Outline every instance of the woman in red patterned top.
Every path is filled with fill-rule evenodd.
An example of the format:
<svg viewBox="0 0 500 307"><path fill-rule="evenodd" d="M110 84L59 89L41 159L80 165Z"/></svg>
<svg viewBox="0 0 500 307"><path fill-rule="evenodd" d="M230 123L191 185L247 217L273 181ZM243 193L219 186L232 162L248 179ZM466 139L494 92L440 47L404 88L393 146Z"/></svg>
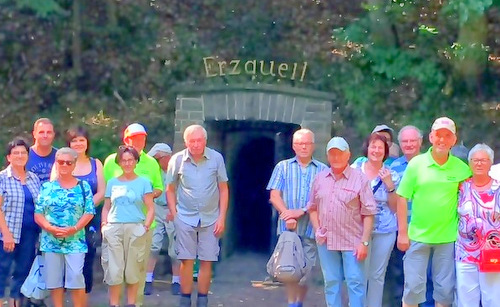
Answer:
<svg viewBox="0 0 500 307"><path fill-rule="evenodd" d="M491 178L488 173L493 162L494 151L486 144L478 144L471 149L468 159L473 175L461 184L459 192L458 211L459 216L458 237L456 243L456 263L457 285L458 306L472 307L477 306L490 307L497 306L500 301L500 272L481 272L479 268L481 249L500 248L500 182Z"/></svg>

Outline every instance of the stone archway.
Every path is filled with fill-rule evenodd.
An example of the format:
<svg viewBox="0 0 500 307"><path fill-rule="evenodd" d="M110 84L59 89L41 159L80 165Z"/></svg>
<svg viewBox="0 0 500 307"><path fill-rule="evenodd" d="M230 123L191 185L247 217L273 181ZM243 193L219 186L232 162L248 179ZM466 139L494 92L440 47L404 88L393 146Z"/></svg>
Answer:
<svg viewBox="0 0 500 307"><path fill-rule="evenodd" d="M334 94L310 90L268 85L236 85L234 86L206 87L180 87L176 88L177 96L176 102L175 121L174 150L181 150L183 146L182 134L185 128L192 124L203 124L208 120L222 121L227 120L235 120L239 121L250 120L291 123L310 129L315 133L316 141L316 149L315 156L323 161L325 145L330 138L332 122L332 102L335 98ZM215 148L220 148L220 144L210 144Z"/></svg>
<svg viewBox="0 0 500 307"><path fill-rule="evenodd" d="M324 161L326 144L331 137L333 94L314 91L265 85L261 86L248 85L214 88L186 87L177 89L178 94L176 103L174 148L175 152L184 148L182 134L185 128L192 124L202 124L208 131L208 146L221 152L225 158L230 184L230 206L226 227L232 231L227 231L222 244L222 257L227 256L236 251L252 251L269 252L274 244L277 214L268 202L268 193L264 188L277 161L293 156L291 145L293 132L302 127L310 129L315 133L316 150L315 157ZM253 231L248 228L252 220L257 221L259 226L265 228L258 231L256 235L250 236L243 231ZM242 172L255 178L241 177ZM249 155L248 150L252 150L256 157ZM248 198L242 197L240 193L249 194ZM250 189L244 185L254 185Z"/></svg>

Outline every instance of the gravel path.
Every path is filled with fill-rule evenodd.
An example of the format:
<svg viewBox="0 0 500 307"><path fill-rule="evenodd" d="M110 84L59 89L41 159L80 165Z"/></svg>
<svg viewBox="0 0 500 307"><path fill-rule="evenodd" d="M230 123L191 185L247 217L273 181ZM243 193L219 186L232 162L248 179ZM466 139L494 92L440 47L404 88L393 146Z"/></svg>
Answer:
<svg viewBox="0 0 500 307"><path fill-rule="evenodd" d="M277 285L262 283L266 276L265 266L267 262L267 256L260 254L248 253L233 256L217 264L216 271L209 297L209 307L272 307L287 306L285 296L284 287ZM150 296L146 296L145 303L145 307L154 306L176 307L178 303L178 296L172 296L170 293L170 276L164 276L164 280L158 280L154 282L155 292ZM325 307L323 288L320 280L321 278L319 270L315 270L314 275L314 281L305 303L305 307ZM95 288L89 298L89 305L93 307L101 307L107 306L107 297L106 288L101 282L96 282ZM102 271L96 271L96 281L102 276Z"/></svg>

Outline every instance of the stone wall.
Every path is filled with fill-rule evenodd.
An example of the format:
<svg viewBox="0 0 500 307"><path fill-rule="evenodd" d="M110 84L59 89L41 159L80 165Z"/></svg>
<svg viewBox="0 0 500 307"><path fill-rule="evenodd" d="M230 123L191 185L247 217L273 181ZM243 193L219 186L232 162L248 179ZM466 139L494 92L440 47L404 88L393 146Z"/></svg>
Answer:
<svg viewBox="0 0 500 307"><path fill-rule="evenodd" d="M177 88L177 96L175 116L174 152L184 148L182 134L185 128L192 124L202 124L207 120L223 121L228 120L257 120L274 122L293 123L312 130L316 137L316 149L315 156L324 161L324 149L331 136L332 116L332 106L333 94L287 87L281 87L266 85L246 85L242 86L226 86L215 88L187 87Z"/></svg>

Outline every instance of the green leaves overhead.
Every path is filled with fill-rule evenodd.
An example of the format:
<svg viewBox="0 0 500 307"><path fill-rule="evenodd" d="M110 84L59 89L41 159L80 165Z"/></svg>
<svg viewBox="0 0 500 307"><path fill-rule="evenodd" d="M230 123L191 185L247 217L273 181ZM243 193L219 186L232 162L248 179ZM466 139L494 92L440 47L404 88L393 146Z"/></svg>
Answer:
<svg viewBox="0 0 500 307"><path fill-rule="evenodd" d="M57 1L53 0L16 0L16 3L19 9L27 9L34 12L38 17L42 18L46 18L55 15L68 16L71 14L66 11L59 5Z"/></svg>
<svg viewBox="0 0 500 307"><path fill-rule="evenodd" d="M465 24L469 19L484 15L491 6L493 4L493 0L449 0L444 8L444 12L449 14L458 13L459 19L460 24Z"/></svg>
<svg viewBox="0 0 500 307"><path fill-rule="evenodd" d="M445 113L465 122L499 121L493 107L486 113L476 105L500 105L500 33L499 0L449 0L445 1L379 0L339 1L261 0L236 1L232 0L79 0L76 7L73 0L0 0L0 99L2 124L13 127L8 134L29 132L32 119L42 113L56 119L62 129L76 121L96 128L95 133L114 146L120 141L118 135L120 123L133 120L146 121L159 132L151 135L151 140L173 136L174 124L175 92L171 89L180 84L217 85L248 83L267 83L306 88L335 93L334 108L337 117L352 125L351 129L360 135L368 133L375 123L386 122L398 126L407 123L421 124L424 129L433 116ZM307 74L303 82L276 77L247 74L205 77L203 57L210 57L226 62L232 59L274 61L278 63L308 62ZM493 133L491 139L500 140L500 136ZM82 72L75 72L78 63ZM100 148L101 153L110 148Z"/></svg>

